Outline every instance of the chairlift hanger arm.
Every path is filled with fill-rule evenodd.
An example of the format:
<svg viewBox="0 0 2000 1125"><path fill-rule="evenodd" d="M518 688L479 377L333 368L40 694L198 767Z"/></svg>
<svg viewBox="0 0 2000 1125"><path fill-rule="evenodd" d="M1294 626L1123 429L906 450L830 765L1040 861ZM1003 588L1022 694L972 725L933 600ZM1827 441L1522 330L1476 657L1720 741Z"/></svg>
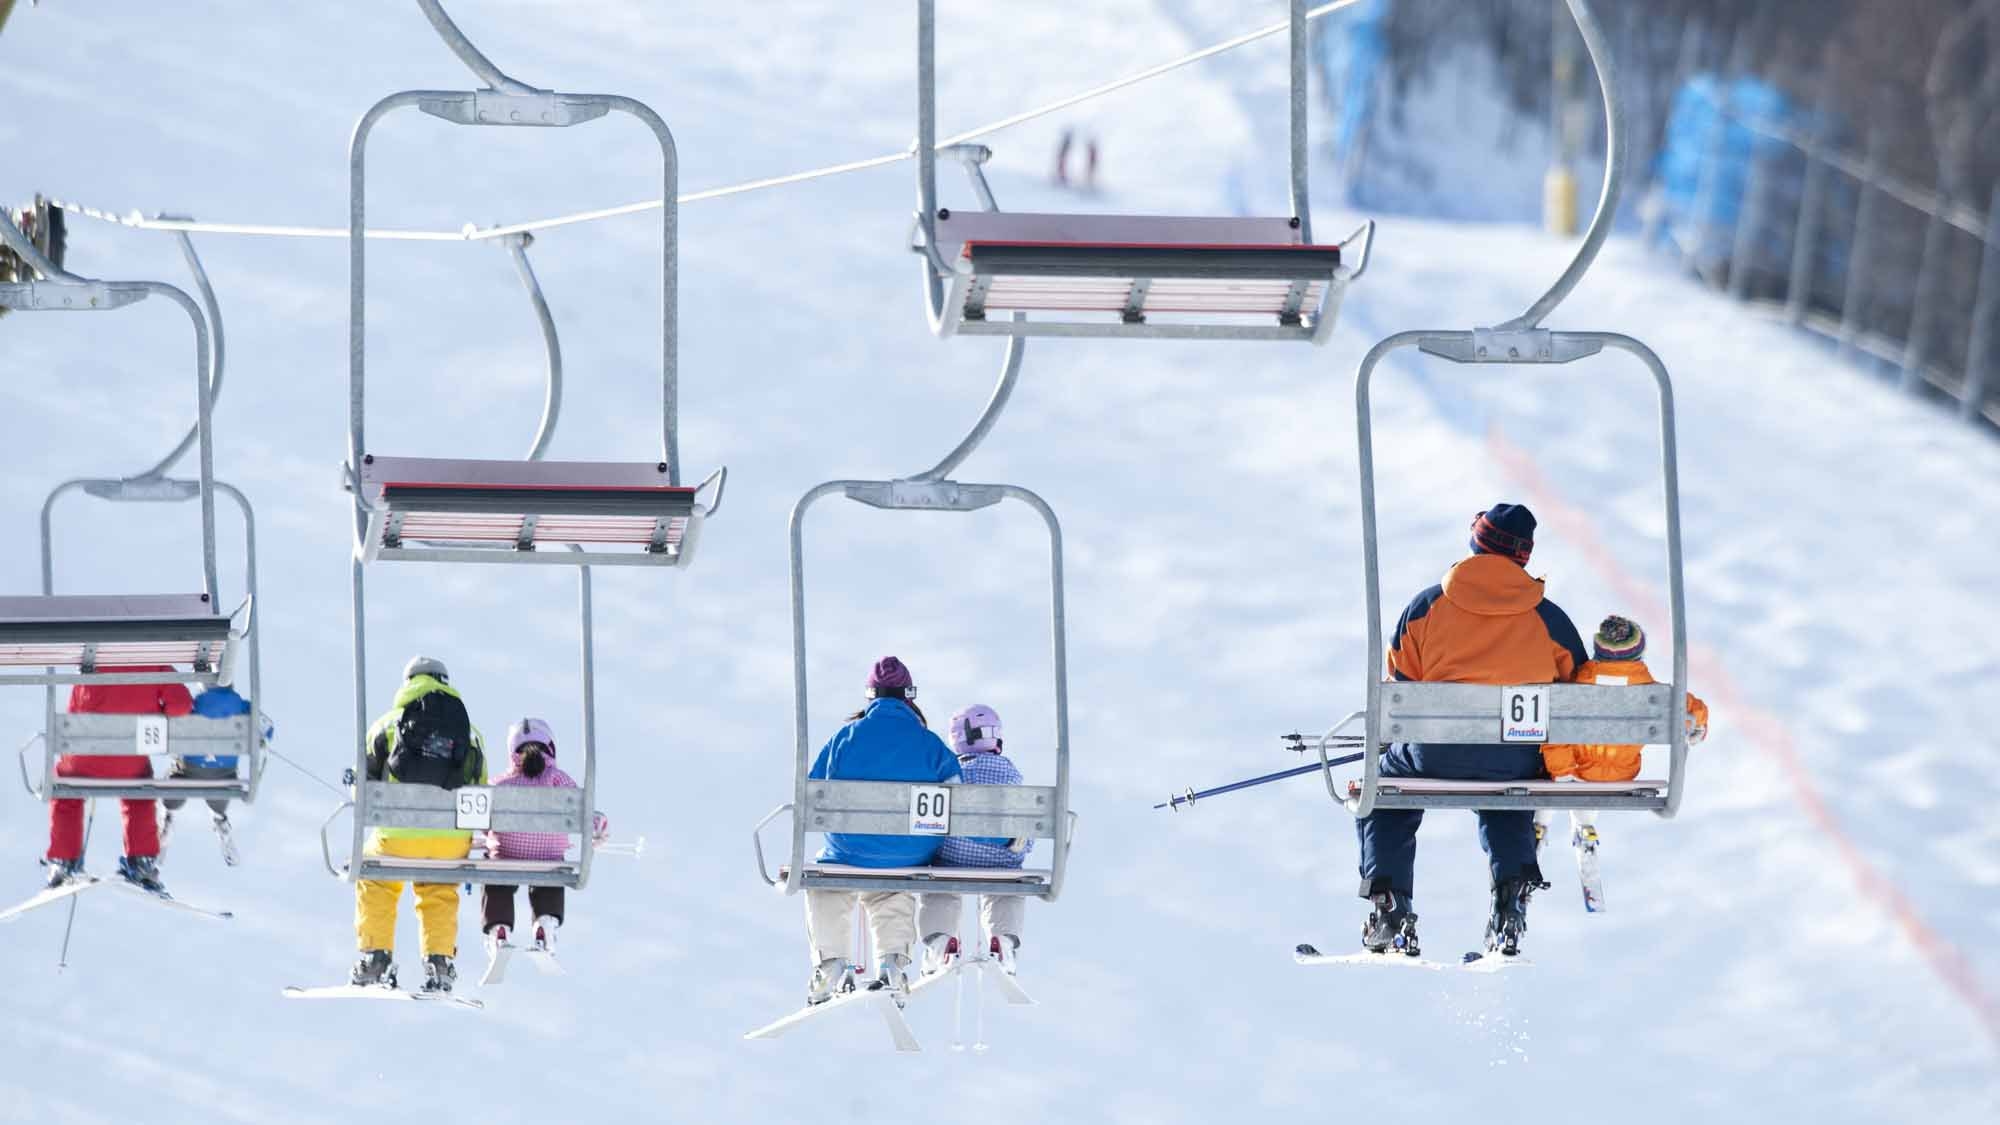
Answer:
<svg viewBox="0 0 2000 1125"><path fill-rule="evenodd" d="M439 0L418 0L418 5L441 39L477 77L492 89L511 94L529 94L545 92L507 76L469 40L444 10Z"/></svg>

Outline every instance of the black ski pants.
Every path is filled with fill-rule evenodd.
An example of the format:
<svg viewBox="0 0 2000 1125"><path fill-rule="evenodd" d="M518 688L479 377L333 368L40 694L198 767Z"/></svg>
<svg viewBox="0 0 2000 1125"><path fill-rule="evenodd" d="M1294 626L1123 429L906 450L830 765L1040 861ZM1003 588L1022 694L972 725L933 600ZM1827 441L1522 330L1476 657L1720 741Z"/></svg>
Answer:
<svg viewBox="0 0 2000 1125"><path fill-rule="evenodd" d="M491 932L495 926L506 926L511 932L515 927L515 896L518 886L487 884L482 889L483 932ZM565 888L558 886L533 886L528 888L528 897L532 916L552 915L559 923L564 919Z"/></svg>

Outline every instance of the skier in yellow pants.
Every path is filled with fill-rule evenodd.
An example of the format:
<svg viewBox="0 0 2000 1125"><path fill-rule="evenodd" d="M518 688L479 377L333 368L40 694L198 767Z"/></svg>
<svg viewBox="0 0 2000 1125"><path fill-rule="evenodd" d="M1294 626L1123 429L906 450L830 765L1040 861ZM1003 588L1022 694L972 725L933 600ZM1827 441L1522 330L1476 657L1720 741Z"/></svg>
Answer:
<svg viewBox="0 0 2000 1125"><path fill-rule="evenodd" d="M486 784L483 744L441 662L421 655L409 661L392 709L376 721L369 733L368 780L405 784L429 784L446 789ZM360 955L349 980L354 985L396 984L393 955L396 920L403 881L365 880L356 881L355 927ZM426 977L424 992L450 992L454 984L459 902L457 883L419 883L414 886ZM470 851L471 833L465 830L397 827L373 828L366 850L370 855L416 860L464 859Z"/></svg>

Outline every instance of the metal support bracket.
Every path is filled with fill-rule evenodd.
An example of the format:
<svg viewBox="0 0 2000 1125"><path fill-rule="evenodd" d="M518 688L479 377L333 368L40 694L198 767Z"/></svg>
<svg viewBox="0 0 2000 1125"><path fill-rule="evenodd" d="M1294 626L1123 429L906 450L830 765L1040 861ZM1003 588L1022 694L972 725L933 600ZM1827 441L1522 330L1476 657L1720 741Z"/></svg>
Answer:
<svg viewBox="0 0 2000 1125"><path fill-rule="evenodd" d="M493 90L480 90L452 95L424 97L416 103L421 112L458 124L500 126L566 127L605 117L610 107L600 101L578 100L555 92L511 93Z"/></svg>
<svg viewBox="0 0 2000 1125"><path fill-rule="evenodd" d="M1005 498L1006 491L1000 486L961 483L947 480L923 481L907 480L855 483L845 486L844 493L848 498L884 510L930 510L973 511L995 505Z"/></svg>
<svg viewBox="0 0 2000 1125"><path fill-rule="evenodd" d="M37 280L0 285L0 307L23 310L94 311L113 309L136 303L148 295L144 289L99 281L58 281Z"/></svg>
<svg viewBox="0 0 2000 1125"><path fill-rule="evenodd" d="M1601 340L1539 328L1522 329L1474 328L1471 332L1424 336L1417 344L1420 351L1459 363L1538 364L1561 364L1598 354L1604 346Z"/></svg>

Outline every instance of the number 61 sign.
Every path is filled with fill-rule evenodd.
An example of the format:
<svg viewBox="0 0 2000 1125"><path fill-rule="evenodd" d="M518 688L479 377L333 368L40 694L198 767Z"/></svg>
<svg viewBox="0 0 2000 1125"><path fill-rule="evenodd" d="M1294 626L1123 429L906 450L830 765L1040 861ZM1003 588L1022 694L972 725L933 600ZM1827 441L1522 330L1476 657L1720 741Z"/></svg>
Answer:
<svg viewBox="0 0 2000 1125"><path fill-rule="evenodd" d="M1548 684L1538 685L1510 686L1501 688L1502 742L1545 743L1549 740L1549 717Z"/></svg>

